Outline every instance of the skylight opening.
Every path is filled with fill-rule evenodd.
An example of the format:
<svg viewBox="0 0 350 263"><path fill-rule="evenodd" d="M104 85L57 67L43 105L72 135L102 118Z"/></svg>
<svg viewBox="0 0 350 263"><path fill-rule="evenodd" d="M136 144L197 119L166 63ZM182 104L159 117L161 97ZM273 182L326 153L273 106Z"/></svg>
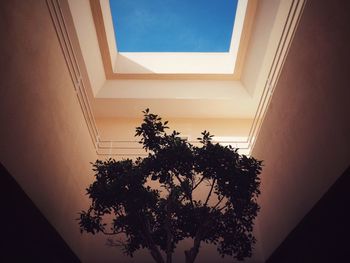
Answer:
<svg viewBox="0 0 350 263"><path fill-rule="evenodd" d="M110 0L110 5L118 52L230 52L232 32L235 19L238 0L159 0Z"/></svg>

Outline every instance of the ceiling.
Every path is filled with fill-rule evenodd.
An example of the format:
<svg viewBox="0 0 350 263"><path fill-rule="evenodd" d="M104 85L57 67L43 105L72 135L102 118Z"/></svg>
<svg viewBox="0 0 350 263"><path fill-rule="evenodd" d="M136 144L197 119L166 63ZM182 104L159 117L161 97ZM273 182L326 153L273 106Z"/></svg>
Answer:
<svg viewBox="0 0 350 263"><path fill-rule="evenodd" d="M193 118L240 118L253 119L257 112L266 88L266 84L274 81L268 77L271 70L277 71L281 64L276 66L274 59L277 52L286 53L287 49L281 48L279 44L284 33L284 27L289 21L288 13L296 8L292 0L284 1L259 1L258 13L255 12L257 4L256 0L240 0L237 8L243 10L248 6L247 12L239 12L247 15L244 25L243 20L244 16L237 15L233 36L230 52L219 54L209 54L143 53L113 53L112 49L113 43L108 45L114 38L111 16L107 0L96 0L90 1L91 7L86 0L69 0L69 5L86 67L93 96L91 102L95 118L108 117L115 117L134 118L139 116L141 109L150 108L156 112L161 112L164 117ZM249 27L246 33L242 35L241 41L245 47L238 56L238 45L233 45L241 38L237 25ZM235 59L240 57L240 68L236 76L232 76L232 70L235 66ZM116 77L116 73L110 72L107 63L114 69L118 68L122 73ZM94 10L100 8L102 16L97 21ZM99 30L102 25L107 33L103 36ZM287 46L291 38L289 35L283 45ZM196 68L195 74L182 74L190 72ZM291 33L296 24L292 24L290 29ZM107 40L101 45L101 38ZM165 73L178 72L170 74Z"/></svg>

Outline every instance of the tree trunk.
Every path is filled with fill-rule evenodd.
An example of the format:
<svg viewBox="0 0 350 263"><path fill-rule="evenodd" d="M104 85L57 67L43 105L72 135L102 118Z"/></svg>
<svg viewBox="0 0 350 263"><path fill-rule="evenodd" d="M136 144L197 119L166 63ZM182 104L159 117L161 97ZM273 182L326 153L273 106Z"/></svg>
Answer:
<svg viewBox="0 0 350 263"><path fill-rule="evenodd" d="M167 212L165 222L165 228L167 235L167 239L166 256L166 263L172 263L172 240L173 238L171 230L171 214L170 207L169 203L166 207Z"/></svg>
<svg viewBox="0 0 350 263"><path fill-rule="evenodd" d="M163 258L157 246L154 242L151 235L151 231L149 221L146 219L145 218L144 224L144 228L145 232L144 233L144 237L148 245L148 248L152 256L157 263L165 263Z"/></svg>
<svg viewBox="0 0 350 263"><path fill-rule="evenodd" d="M189 250L185 251L185 262L188 263L193 263L195 261L196 257L198 254L201 241L201 233L197 233L195 240L194 238L194 243L192 248Z"/></svg>
<svg viewBox="0 0 350 263"><path fill-rule="evenodd" d="M185 262L188 263L193 263L195 261L197 254L198 256L199 249L195 249L194 247L189 250L185 251Z"/></svg>
<svg viewBox="0 0 350 263"><path fill-rule="evenodd" d="M163 257L161 255L158 249L154 250L156 249L149 248L151 255L156 262L159 263L164 263Z"/></svg>
<svg viewBox="0 0 350 263"><path fill-rule="evenodd" d="M193 247L185 252L185 262L188 263L193 263L195 260L199 252L200 244L202 240L205 236L207 232L210 221L209 219L206 219L197 231L195 238L194 237Z"/></svg>

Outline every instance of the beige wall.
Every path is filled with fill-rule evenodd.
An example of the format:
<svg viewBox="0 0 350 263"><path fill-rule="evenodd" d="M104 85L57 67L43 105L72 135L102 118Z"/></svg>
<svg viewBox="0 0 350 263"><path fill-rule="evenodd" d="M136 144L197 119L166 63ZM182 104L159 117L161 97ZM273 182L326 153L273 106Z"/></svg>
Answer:
<svg viewBox="0 0 350 263"><path fill-rule="evenodd" d="M76 254L82 259L84 254L85 238L80 235L76 219L78 211L86 207L85 187L92 180L90 162L96 159L95 151L82 114L50 16L46 1L33 0L29 1L11 1L1 1L0 10L0 30L1 34L0 49L0 108L0 160L51 223L58 231Z"/></svg>
<svg viewBox="0 0 350 263"><path fill-rule="evenodd" d="M265 167L262 177L262 195L260 200L262 209L258 219L260 224L262 249L266 259L337 178L350 165L350 115L349 100L350 96L349 83L350 53L349 49L350 43L349 38L350 34L349 19L350 4L346 1L324 1L308 0L306 6L279 81L252 155L265 161Z"/></svg>

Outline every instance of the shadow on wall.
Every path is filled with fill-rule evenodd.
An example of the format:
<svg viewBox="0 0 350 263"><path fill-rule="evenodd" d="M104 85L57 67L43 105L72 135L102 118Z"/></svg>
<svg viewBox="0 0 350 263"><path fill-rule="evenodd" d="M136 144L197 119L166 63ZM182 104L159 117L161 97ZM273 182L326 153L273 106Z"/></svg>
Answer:
<svg viewBox="0 0 350 263"><path fill-rule="evenodd" d="M348 210L350 202L349 187L350 189L350 166L342 175L292 232L267 261L267 263L292 263L315 262L319 263L342 262L349 262L350 254L349 244L350 230L350 214Z"/></svg>
<svg viewBox="0 0 350 263"><path fill-rule="evenodd" d="M132 60L125 56L119 53L118 52L116 66L118 73L132 73L137 72L138 74L143 73L155 73Z"/></svg>
<svg viewBox="0 0 350 263"><path fill-rule="evenodd" d="M0 162L0 207L1 211L0 222L1 229L0 242L0 262L47 262L58 263L65 262L70 263L81 262L78 258L72 251L58 233L42 214L13 178L3 165Z"/></svg>

